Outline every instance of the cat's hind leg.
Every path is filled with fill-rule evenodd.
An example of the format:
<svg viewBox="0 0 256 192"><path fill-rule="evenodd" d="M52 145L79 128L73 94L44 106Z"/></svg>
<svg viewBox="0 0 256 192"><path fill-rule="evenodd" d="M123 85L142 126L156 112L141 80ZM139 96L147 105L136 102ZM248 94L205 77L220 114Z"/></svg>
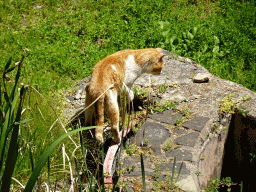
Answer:
<svg viewBox="0 0 256 192"><path fill-rule="evenodd" d="M94 125L101 126L96 128L95 129L95 136L97 141L101 143L105 142L104 141L103 136L103 132L104 114L104 99L100 99L102 100L98 100L95 104L88 108L85 112L85 126L96 126ZM89 86L88 84L85 90L86 90L85 108L92 104L93 101L94 103L95 97L92 97L91 93L89 90Z"/></svg>
<svg viewBox="0 0 256 192"><path fill-rule="evenodd" d="M104 143L103 134L104 115L104 101L103 99L99 99L95 104L95 124L100 127L97 127L95 130L95 136L97 141L101 143Z"/></svg>
<svg viewBox="0 0 256 192"><path fill-rule="evenodd" d="M115 143L119 143L120 142L119 129L119 110L118 106L117 95L118 95L116 90L114 89L112 89L108 91L105 98L105 111L107 115L111 121L111 127L112 133L114 137L114 141Z"/></svg>

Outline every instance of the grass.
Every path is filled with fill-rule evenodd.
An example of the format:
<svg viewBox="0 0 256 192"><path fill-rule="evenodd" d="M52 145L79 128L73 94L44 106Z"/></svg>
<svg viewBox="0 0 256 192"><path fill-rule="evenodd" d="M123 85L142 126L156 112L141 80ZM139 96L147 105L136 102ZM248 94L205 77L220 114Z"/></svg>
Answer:
<svg viewBox="0 0 256 192"><path fill-rule="evenodd" d="M13 176L24 185L27 181L43 151L58 138L65 133L56 115L61 116L65 104L63 98L63 91L70 87L83 78L89 75L94 65L106 56L119 50L155 47L161 47L169 51L194 60L202 65L218 76L241 84L256 92L256 70L255 6L253 1L242 2L238 1L210 0L201 1L197 0L189 1L185 0L169 1L158 0L134 1L118 0L114 2L109 0L94 1L90 0L83 1L39 0L24 0L8 1L0 0L0 74L3 74L5 66L11 55L13 62L20 60L21 51L26 48L26 56L20 76L20 82L30 85L23 104L22 120L27 119L33 119L22 124L20 129L22 136L19 142L19 152ZM60 174L63 163L62 146L58 146L53 152L48 161L49 167L55 167L50 175L50 182L57 178L69 178L66 173ZM71 158L76 147L69 138L64 140L66 154ZM16 72L9 72L9 77L12 82L7 86L12 86ZM47 167L43 167L41 182L47 177ZM79 143L79 137L72 136L75 143ZM82 152L77 150L75 155L80 156ZM36 92L31 86L41 93L46 99ZM65 168L64 172L70 172Z"/></svg>
<svg viewBox="0 0 256 192"><path fill-rule="evenodd" d="M102 1L40 1L0 1L1 16L0 21L0 56L4 62L12 55L16 60L21 49L26 48L30 50L30 54L27 60L23 80L26 83L33 85L43 93L69 87L73 82L88 76L96 62L108 55L122 49L133 49L151 47L161 47L182 56L190 58L203 65L213 73L224 78L240 83L255 91L255 57L255 7L253 2L220 1L193 1L179 0L174 2L158 1L118 1L114 3L110 0Z"/></svg>

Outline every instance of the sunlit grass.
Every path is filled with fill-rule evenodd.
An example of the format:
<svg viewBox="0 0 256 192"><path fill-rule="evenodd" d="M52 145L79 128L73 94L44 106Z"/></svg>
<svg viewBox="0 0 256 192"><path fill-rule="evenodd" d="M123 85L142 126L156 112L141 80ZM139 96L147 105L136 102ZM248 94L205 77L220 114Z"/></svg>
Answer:
<svg viewBox="0 0 256 192"><path fill-rule="evenodd" d="M114 2L109 0L95 1L90 0L84 1L39 0L35 1L29 0L4 1L0 0L0 67L1 75L5 65L12 55L14 61L19 61L22 49L27 48L27 56L22 68L20 82L32 86L42 94L47 100L43 99L34 89L29 88L23 106L25 110L22 115L22 119L34 119L21 126L20 154L17 165L13 176L24 184L28 179L37 159L50 143L60 136L65 133L56 115L60 116L65 105L63 91L78 81L90 74L94 65L106 56L122 49L133 49L153 47L161 47L169 51L194 60L199 63L218 76L240 83L254 91L256 90L256 72L255 8L254 3L229 1L201 1L197 0L191 1L184 0L170 1L157 0L139 1L118 1ZM50 166L63 164L62 147L57 147L50 158ZM66 147L66 152L70 158L75 146L70 139L65 139L64 143ZM79 143L79 137L74 137L75 143ZM51 174L58 173L57 167ZM47 166L42 172L47 174ZM9 73L11 79L15 74Z"/></svg>

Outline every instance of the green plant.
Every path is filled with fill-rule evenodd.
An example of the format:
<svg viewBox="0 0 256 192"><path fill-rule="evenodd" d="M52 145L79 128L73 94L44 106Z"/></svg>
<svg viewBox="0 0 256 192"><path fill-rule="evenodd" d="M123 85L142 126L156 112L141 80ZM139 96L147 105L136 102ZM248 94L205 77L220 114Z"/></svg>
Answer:
<svg viewBox="0 0 256 192"><path fill-rule="evenodd" d="M227 191L231 191L231 187L232 185L236 185L236 184L232 182L230 177L228 177L220 179L217 176L216 178L211 180L210 184L208 186L204 191L209 192L216 192L220 190L217 190L221 187L227 186L225 187L227 187Z"/></svg>
<svg viewBox="0 0 256 192"><path fill-rule="evenodd" d="M25 89L24 84L17 92L18 81L20 77L20 73L22 64L24 58L24 54L20 61L10 68L12 62L12 58L10 58L5 66L3 74L2 79L0 90L0 124L1 128L0 135L0 181L1 191L9 191L13 173L17 162L18 153L20 142L19 134L20 130L20 124L24 123L29 120L21 120L21 116L25 94ZM13 71L16 67L18 68L16 74L15 81L12 85L14 87L10 90L8 89L9 87L7 80L10 81L7 74Z"/></svg>
<svg viewBox="0 0 256 192"><path fill-rule="evenodd" d="M156 182L154 182L154 191L170 191L168 190L175 191L179 191L181 190L177 187L179 186L175 184L175 179L176 181L175 174L176 159L176 155L174 158L172 172L171 170L171 175L167 177L165 181L160 181L156 179L160 176L158 172L158 168L155 163L155 168L157 171L155 174ZM168 169L167 172L169 172Z"/></svg>
<svg viewBox="0 0 256 192"><path fill-rule="evenodd" d="M39 176L42 169L47 161L49 156L54 149L62 140L71 135L80 131L87 130L96 127L88 127L90 128L84 127L86 128L82 128L71 131L63 135L56 140L47 148L39 159L36 164L36 166L28 182L27 183L26 187L24 191L32 191L33 188Z"/></svg>
<svg viewBox="0 0 256 192"><path fill-rule="evenodd" d="M183 123L183 122L182 118L177 118L176 121L176 125L179 126Z"/></svg>
<svg viewBox="0 0 256 192"><path fill-rule="evenodd" d="M140 88L137 86L135 86L134 89L134 97L137 98L142 99L146 99L148 96L150 89L148 88Z"/></svg>
<svg viewBox="0 0 256 192"><path fill-rule="evenodd" d="M142 154L140 154L141 164L142 179L143 183L143 191L146 192L146 187L145 176L144 163Z"/></svg>
<svg viewBox="0 0 256 192"><path fill-rule="evenodd" d="M251 162L255 161L256 157L256 154L254 153L249 153L249 154L251 157L250 162Z"/></svg>
<svg viewBox="0 0 256 192"><path fill-rule="evenodd" d="M144 141L144 142L147 146L149 142L149 140L145 138Z"/></svg>
<svg viewBox="0 0 256 192"><path fill-rule="evenodd" d="M126 149L126 153L131 156L132 155L140 155L138 154L139 150L139 147L135 144L131 144L133 145L129 145Z"/></svg>
<svg viewBox="0 0 256 192"><path fill-rule="evenodd" d="M254 20L256 13L254 1L225 1L221 0L213 1L169 1L147 0L143 2L137 1L117 1L113 4L111 0L101 1L68 1L64 2L48 0L44 1L18 1L0 1L0 10L1 14L0 21L0 56L2 60L0 74L4 72L6 63L12 54L14 60L18 60L20 50L23 46L30 50L29 57L26 57L26 66L20 76L20 82L29 85L23 105L23 111L21 122L26 119L34 119L21 124L19 129L22 136L19 142L20 149L16 165L13 177L24 185L35 166L36 161L50 144L64 133L59 121L50 108L48 102L53 106L56 114L60 116L64 105L62 97L56 97L57 93L62 92L90 74L93 67L97 62L106 56L122 49L133 49L155 47L161 47L171 52L181 55L183 60L173 55L173 59L178 59L182 62L186 62L187 56L205 67L212 73L223 78L239 83L254 91L256 90L255 62L256 58L255 45L256 47ZM61 147L57 147L53 152L48 163L51 170L50 182L57 183L66 179L70 169L65 169L65 174L60 174L63 169ZM66 154L71 157L73 152L76 147L71 140L64 140ZM37 186L48 180L48 166L42 169L42 175ZM8 73L7 79L13 80L17 74L13 72ZM43 95L47 95L47 103L32 87L39 91ZM87 147L93 144L84 142L87 153L92 153ZM238 108L238 112L245 116L245 109ZM90 181L89 186L95 186L96 181ZM80 151L76 156L79 160L80 155ZM5 99L2 93L2 104ZM8 89L13 83L7 84ZM80 142L75 136L74 141ZM13 181L14 188L18 185ZM142 114L139 118L145 117ZM160 107L160 111L165 109ZM63 186L68 186L64 182Z"/></svg>
<svg viewBox="0 0 256 192"><path fill-rule="evenodd" d="M186 109L184 110L183 111L183 112L186 118L187 117L188 117L191 113Z"/></svg>
<svg viewBox="0 0 256 192"><path fill-rule="evenodd" d="M217 133L220 127L220 126L218 122L214 124L213 130L213 134Z"/></svg>
<svg viewBox="0 0 256 192"><path fill-rule="evenodd" d="M163 143L163 150L166 151L175 149L175 142L173 138L172 140L168 140Z"/></svg>
<svg viewBox="0 0 256 192"><path fill-rule="evenodd" d="M21 72L21 68L24 57L24 54L20 61L15 64L15 66L11 66L11 57L6 65L3 73L1 86L0 89L0 119L1 123L0 140L0 177L1 191L10 191L10 186L12 179L20 183L17 179L14 178L14 170L18 168L22 164L26 154L22 154L25 150L21 150L24 144L24 130L21 129L21 126L31 122L32 119L22 119L22 111L24 111L23 107L25 99L25 93L27 86L22 85L22 87L18 90L18 82ZM25 191L32 191L34 187L40 190L42 177L41 172L44 168L46 163L48 164L47 168L48 176L47 189L49 190L51 183L52 165L51 167L50 155L56 146L64 139L75 133L80 132L80 136L82 149L82 154L85 161L85 152L80 131L90 129L93 127L81 128L68 132L57 139L43 152L40 158L34 160L34 150L29 147L30 161L32 168L32 173L26 185L21 184ZM71 188L74 188L74 178L73 178L71 162L65 149L65 144L63 144L63 155L67 158L70 170L71 180ZM16 68L18 67L14 83L10 83L10 79L7 74L12 72ZM89 188L92 192L95 187L92 187L92 183L95 182L94 176L89 174ZM79 171L76 158L74 158L76 170L81 189L82 184L79 175ZM65 159L63 165L65 173ZM31 148L31 143L27 145ZM85 171L87 171L86 164L85 166ZM75 150L80 146L77 145Z"/></svg>
<svg viewBox="0 0 256 192"><path fill-rule="evenodd" d="M242 102L247 101L251 99L251 96L243 97L240 98L236 101L233 100L234 94L230 94L228 97L224 97L224 98L221 102L221 106L219 112L220 114L231 113L229 114L234 114L236 110L240 113L243 113L241 114L246 115L245 112L245 110L241 108L236 106L237 104L241 104Z"/></svg>
<svg viewBox="0 0 256 192"><path fill-rule="evenodd" d="M205 155L203 155L200 160L205 160L206 156L205 158Z"/></svg>
<svg viewBox="0 0 256 192"><path fill-rule="evenodd" d="M155 166L154 169L154 178L157 179L160 175L159 171L159 167L155 162L154 165Z"/></svg>
<svg viewBox="0 0 256 192"><path fill-rule="evenodd" d="M157 85L156 90L157 93L161 94L165 92L170 86L169 84L163 83L165 84L161 84Z"/></svg>
<svg viewBox="0 0 256 192"><path fill-rule="evenodd" d="M157 111L162 112L168 109L176 109L176 104L171 102L170 100L169 102L169 100L162 104L160 103L156 100L153 106L152 103L149 107L149 108L152 112L153 110Z"/></svg>

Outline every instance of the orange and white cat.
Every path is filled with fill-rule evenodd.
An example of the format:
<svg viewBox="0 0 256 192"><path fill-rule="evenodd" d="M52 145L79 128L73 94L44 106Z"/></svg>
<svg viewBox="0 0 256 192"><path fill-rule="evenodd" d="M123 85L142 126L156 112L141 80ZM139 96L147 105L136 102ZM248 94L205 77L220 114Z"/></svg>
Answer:
<svg viewBox="0 0 256 192"><path fill-rule="evenodd" d="M91 78L90 82L86 85L86 99L85 103L86 107L88 106L110 87L111 87L104 95L97 100L95 104L90 107L85 113L85 125L90 126L94 125L101 126L100 128L96 128L95 133L96 138L99 142L103 143L103 133L104 111L111 121L111 129L116 143L120 143L119 128L119 116L118 99L118 95L125 90L128 98L128 102L132 101L134 97L134 94L131 88L135 80L143 73L161 74L160 73L164 65L163 60L164 54L161 53L162 49L160 48L155 49L151 48L149 49L129 50L125 50L119 51L113 54L108 56L102 60L97 63L93 69Z"/></svg>

